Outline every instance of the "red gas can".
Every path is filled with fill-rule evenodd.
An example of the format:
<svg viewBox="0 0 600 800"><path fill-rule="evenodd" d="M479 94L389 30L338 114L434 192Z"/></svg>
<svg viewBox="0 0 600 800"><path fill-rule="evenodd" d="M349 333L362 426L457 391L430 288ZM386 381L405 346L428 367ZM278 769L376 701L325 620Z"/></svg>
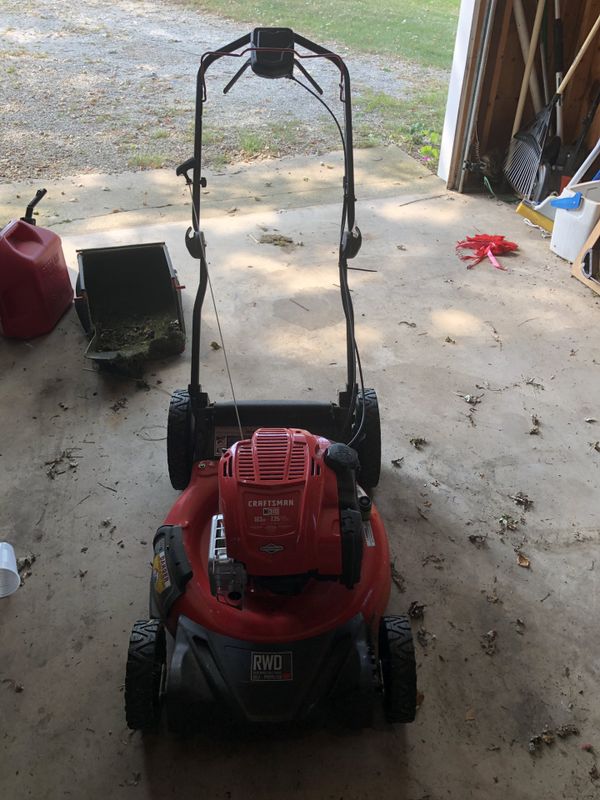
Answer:
<svg viewBox="0 0 600 800"><path fill-rule="evenodd" d="M0 231L0 333L7 337L28 339L50 332L73 301L73 291L65 261L59 236L49 230L38 227L21 219L11 222Z"/></svg>

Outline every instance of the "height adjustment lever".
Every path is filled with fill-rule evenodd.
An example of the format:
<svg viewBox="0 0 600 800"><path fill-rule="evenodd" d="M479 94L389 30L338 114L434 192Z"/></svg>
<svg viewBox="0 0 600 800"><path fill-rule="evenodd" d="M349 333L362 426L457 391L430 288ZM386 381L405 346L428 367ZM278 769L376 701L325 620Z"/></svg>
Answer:
<svg viewBox="0 0 600 800"><path fill-rule="evenodd" d="M191 157L176 168L176 175L179 176L183 175L185 178L187 186L192 185L193 182L189 175L189 171L194 169L196 165L196 161L195 157ZM205 188L207 184L207 181L205 177L200 177L200 187Z"/></svg>

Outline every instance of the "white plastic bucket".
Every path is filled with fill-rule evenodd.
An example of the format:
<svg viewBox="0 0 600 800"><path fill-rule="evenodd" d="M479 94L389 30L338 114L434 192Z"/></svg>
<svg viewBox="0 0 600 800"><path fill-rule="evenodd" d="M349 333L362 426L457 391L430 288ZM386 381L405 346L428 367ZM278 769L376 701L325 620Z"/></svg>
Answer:
<svg viewBox="0 0 600 800"><path fill-rule="evenodd" d="M570 210L556 207L556 211L551 241L551 250L563 259L574 262L585 242L600 218L600 181L592 181L584 183L576 184L562 191L561 198L570 197L581 191L582 197L578 208Z"/></svg>

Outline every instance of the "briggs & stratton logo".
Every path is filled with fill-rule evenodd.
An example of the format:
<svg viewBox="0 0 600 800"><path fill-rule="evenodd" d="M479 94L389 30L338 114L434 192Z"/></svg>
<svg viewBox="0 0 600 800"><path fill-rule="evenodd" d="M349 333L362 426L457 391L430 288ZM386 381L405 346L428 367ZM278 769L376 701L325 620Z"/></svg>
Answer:
<svg viewBox="0 0 600 800"><path fill-rule="evenodd" d="M270 542L260 547L259 550L268 554L272 554L283 551L284 547L280 545Z"/></svg>

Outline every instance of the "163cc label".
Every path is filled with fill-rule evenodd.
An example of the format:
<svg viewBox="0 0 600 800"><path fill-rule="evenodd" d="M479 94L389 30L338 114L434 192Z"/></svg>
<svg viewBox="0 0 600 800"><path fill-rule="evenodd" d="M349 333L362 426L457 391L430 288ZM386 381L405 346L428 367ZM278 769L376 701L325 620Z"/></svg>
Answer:
<svg viewBox="0 0 600 800"><path fill-rule="evenodd" d="M253 652L251 654L251 674L250 679L254 682L277 681L293 681L292 653L288 651L280 653L268 652Z"/></svg>

